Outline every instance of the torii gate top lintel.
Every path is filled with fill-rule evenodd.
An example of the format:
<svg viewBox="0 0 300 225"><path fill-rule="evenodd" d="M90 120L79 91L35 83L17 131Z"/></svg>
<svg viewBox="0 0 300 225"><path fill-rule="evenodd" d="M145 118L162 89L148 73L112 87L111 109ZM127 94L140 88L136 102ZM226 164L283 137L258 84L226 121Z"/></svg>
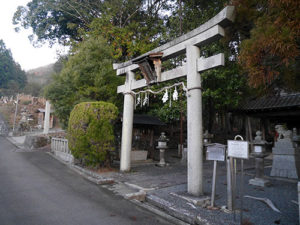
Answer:
<svg viewBox="0 0 300 225"><path fill-rule="evenodd" d="M221 36L225 36L222 28L224 28L231 24L235 20L234 6L227 6L215 16L208 21L197 28L165 44L139 56L138 58L148 55L152 53L163 52L162 61L176 56L183 53L185 51L185 47L179 47L178 45L183 44L181 43L187 44L188 41L198 35L207 31L218 25L221 30L219 30ZM133 59L123 63L113 63L113 69L117 70L117 75L125 75L129 70L132 71L137 69L138 65L134 64L135 59ZM194 45L207 44L207 40L205 43L194 43ZM176 47L173 51L167 51L172 47ZM178 46L181 50L178 52Z"/></svg>

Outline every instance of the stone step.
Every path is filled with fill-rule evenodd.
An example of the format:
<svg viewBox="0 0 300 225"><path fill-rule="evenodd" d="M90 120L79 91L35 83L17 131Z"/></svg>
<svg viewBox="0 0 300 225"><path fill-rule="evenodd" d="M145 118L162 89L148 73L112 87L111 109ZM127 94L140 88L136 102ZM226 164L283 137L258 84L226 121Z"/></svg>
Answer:
<svg viewBox="0 0 300 225"><path fill-rule="evenodd" d="M149 195L146 196L146 202L150 203L150 204L155 206L155 207L159 208L170 215L187 223L192 224L198 224L197 221L197 215L194 214L189 211L179 207L179 206L159 197L158 196L149 194Z"/></svg>

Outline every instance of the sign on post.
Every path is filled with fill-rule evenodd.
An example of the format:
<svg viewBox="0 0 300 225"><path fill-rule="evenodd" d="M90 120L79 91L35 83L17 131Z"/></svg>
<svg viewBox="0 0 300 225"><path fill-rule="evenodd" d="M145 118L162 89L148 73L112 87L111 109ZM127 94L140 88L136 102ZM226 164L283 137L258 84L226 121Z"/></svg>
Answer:
<svg viewBox="0 0 300 225"><path fill-rule="evenodd" d="M206 160L225 161L225 145L217 144L212 144L207 146L206 156Z"/></svg>
<svg viewBox="0 0 300 225"><path fill-rule="evenodd" d="M215 143L213 144L211 144L207 145L206 155L206 159L209 160L213 160L214 162L213 177L212 181L212 185L211 204L212 209L214 206L215 197L216 189L216 185L217 167L217 161L224 161L225 159L225 152L226 146L221 144Z"/></svg>
<svg viewBox="0 0 300 225"><path fill-rule="evenodd" d="M249 143L246 141L240 141L232 140L228 140L228 157L238 158L243 159L249 159Z"/></svg>
<svg viewBox="0 0 300 225"><path fill-rule="evenodd" d="M235 157L241 159L241 180L240 187L241 185L240 195L241 205L241 209L243 209L243 199L244 173L244 169L243 160L245 159L249 159L249 144L247 141L243 141L243 137L239 135L235 136L234 140L229 140L227 141L228 145L228 155L231 159L230 162L231 160L230 170L234 169L233 183L231 193L233 193L233 200L235 203L236 187L236 172L237 170L236 161ZM240 210L240 224L242 224L243 212L243 210ZM234 221L235 219L235 208L234 210ZM234 164L233 166L233 162L232 158L234 158ZM237 138L238 138L242 139L238 141ZM226 175L229 176L229 174Z"/></svg>

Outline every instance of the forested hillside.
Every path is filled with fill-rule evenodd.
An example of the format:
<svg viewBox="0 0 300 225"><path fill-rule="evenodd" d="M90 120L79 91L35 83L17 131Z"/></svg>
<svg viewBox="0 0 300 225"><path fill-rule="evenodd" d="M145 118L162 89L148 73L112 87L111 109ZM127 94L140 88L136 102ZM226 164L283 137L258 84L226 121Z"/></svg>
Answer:
<svg viewBox="0 0 300 225"><path fill-rule="evenodd" d="M44 85L48 83L51 79L51 76L54 72L54 64L51 64L44 66L29 70L26 73L26 75L28 83L35 83L40 85Z"/></svg>
<svg viewBox="0 0 300 225"><path fill-rule="evenodd" d="M10 49L7 49L5 44L2 39L1 41L0 39L0 96L5 95L13 95L19 91L19 90L23 89L27 82L25 71L22 70L19 64L15 62L12 56Z"/></svg>

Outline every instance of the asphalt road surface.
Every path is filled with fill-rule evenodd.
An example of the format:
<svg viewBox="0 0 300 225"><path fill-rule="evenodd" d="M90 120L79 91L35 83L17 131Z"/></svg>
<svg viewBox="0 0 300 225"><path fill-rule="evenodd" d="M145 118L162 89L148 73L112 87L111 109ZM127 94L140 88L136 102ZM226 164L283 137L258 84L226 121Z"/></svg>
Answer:
<svg viewBox="0 0 300 225"><path fill-rule="evenodd" d="M130 202L84 179L71 170L66 166L57 161L49 155L43 152L16 152L16 147L10 143L7 139L0 137L0 225L95 225L123 225L132 224L147 225L172 224L155 215L142 209Z"/></svg>

